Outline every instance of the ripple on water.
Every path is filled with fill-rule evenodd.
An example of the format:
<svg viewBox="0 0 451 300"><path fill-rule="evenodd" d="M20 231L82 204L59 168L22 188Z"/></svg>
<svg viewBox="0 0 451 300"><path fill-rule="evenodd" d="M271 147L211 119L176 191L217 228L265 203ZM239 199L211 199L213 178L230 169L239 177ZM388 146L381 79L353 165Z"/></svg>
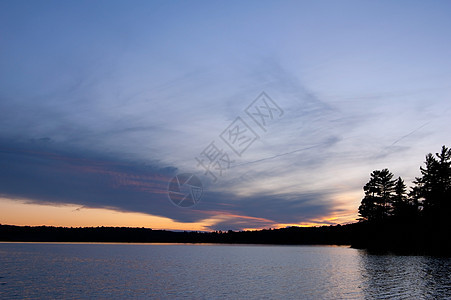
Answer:
<svg viewBox="0 0 451 300"><path fill-rule="evenodd" d="M370 255L363 251L342 247L219 245L138 245L82 244L0 244L1 281L0 298L77 298L82 297L121 298L132 297L232 299L299 299L347 299L378 298L382 299L407 298L423 299L451 297L450 259L413 256Z"/></svg>

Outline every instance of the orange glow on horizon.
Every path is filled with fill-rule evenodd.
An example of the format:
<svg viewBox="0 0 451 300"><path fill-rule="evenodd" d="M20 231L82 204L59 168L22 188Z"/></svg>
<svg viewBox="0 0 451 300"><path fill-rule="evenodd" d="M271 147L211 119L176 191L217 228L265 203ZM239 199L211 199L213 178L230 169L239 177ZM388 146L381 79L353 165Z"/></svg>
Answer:
<svg viewBox="0 0 451 300"><path fill-rule="evenodd" d="M188 223L180 222L167 218L143 213L118 211L113 209L103 208L88 208L77 205L69 204L60 205L31 203L25 200L15 200L4 198L0 198L0 210L2 214L0 217L0 224L16 225L23 226L44 226L83 227L96 227L100 226L115 227L143 227L155 229L172 230L201 231L212 231L211 226L229 221L243 220L243 223L255 222L257 226L249 227L245 226L242 230L258 230L272 228L282 228L294 226L302 227L325 226L355 222L357 215L354 208L342 209L329 215L299 223L276 223L268 219L230 213L222 211L209 211L205 213L210 217L201 221ZM258 223L266 225L259 226Z"/></svg>
<svg viewBox="0 0 451 300"><path fill-rule="evenodd" d="M0 224L27 226L43 226L84 227L95 227L99 226L116 227L145 227L155 229L178 230L186 230L201 231L208 230L207 226L211 225L211 221L205 220L201 223L188 223L178 222L171 219L142 213L128 212L124 212L103 208L86 208L71 204L54 206L52 205L29 203L23 200L13 200L4 198L0 198L0 210L2 214L0 217Z"/></svg>

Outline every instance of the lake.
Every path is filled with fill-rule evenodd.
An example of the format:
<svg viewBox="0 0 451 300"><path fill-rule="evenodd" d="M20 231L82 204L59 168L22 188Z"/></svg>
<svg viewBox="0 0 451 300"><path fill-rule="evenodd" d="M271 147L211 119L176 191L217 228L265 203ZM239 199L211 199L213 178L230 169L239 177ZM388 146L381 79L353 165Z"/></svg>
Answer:
<svg viewBox="0 0 451 300"><path fill-rule="evenodd" d="M439 299L451 299L451 259L423 256L372 255L360 250L344 247L322 246L272 246L250 245L196 245L174 244L100 244L0 243L0 298L12 299L43 298L134 298L257 299L362 299L374 298Z"/></svg>

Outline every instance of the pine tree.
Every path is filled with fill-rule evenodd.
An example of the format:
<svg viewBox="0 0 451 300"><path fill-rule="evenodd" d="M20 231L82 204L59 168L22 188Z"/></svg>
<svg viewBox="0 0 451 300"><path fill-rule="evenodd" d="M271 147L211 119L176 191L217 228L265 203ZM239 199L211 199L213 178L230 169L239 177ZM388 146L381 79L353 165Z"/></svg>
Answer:
<svg viewBox="0 0 451 300"><path fill-rule="evenodd" d="M423 210L424 215L429 219L449 217L451 197L451 149L443 146L440 153L436 153L435 156L430 153L426 155L425 167L420 167L420 169L422 176L416 179L414 183L416 184L413 191L416 198L422 200Z"/></svg>
<svg viewBox="0 0 451 300"><path fill-rule="evenodd" d="M391 205L393 194L395 190L395 180L393 180L393 175L387 168L382 170L376 170L371 173L369 182L364 187L365 196L362 200L361 204L359 208L360 220L365 221L379 221L384 219L391 215L392 207Z"/></svg>
<svg viewBox="0 0 451 300"><path fill-rule="evenodd" d="M403 215L405 211L408 204L408 200L406 194L406 186L404 182L400 176L396 181L394 195L392 199L393 213L394 216L399 216Z"/></svg>

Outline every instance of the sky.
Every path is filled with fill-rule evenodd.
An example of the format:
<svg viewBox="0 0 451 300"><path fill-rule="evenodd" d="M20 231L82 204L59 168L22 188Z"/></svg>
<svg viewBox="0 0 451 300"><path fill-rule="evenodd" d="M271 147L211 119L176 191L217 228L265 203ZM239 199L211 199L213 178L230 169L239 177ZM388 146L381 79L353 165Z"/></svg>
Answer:
<svg viewBox="0 0 451 300"><path fill-rule="evenodd" d="M386 168L411 185L427 153L439 151L442 145L450 145L451 81L451 1L10 1L0 1L0 224L24 225L87 226L126 226L176 230L237 230L354 223L365 185L372 170ZM182 196L194 197L196 205L176 205L168 192L177 178L196 178L198 183L180 181Z"/></svg>

